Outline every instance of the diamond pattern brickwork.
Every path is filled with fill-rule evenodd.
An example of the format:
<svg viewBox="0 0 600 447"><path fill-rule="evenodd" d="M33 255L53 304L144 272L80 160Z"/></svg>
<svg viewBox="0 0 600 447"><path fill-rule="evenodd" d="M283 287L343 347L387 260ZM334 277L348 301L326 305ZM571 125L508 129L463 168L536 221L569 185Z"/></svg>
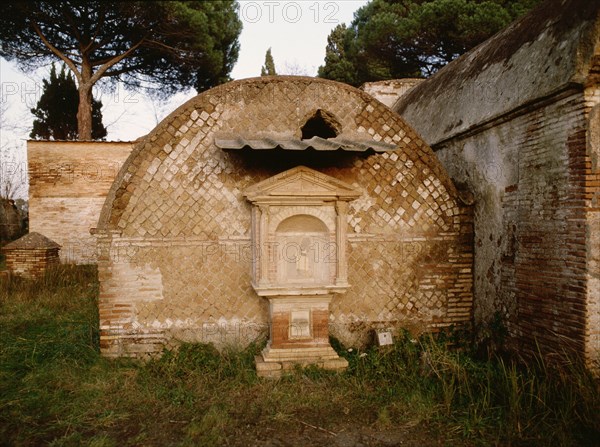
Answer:
<svg viewBox="0 0 600 447"><path fill-rule="evenodd" d="M203 93L182 106L137 145L108 196L99 226L101 252L114 252L116 247L135 246L134 255L115 263L109 255L101 257L101 326L104 321L103 352L108 355L152 351L158 336L166 344L170 338L205 341L217 332L223 340L247 342L251 335L264 334L268 314L265 301L257 296L250 283L250 206L241 193L247 188L280 172L258 155L241 156L217 148L213 139L218 132L230 132L247 136L299 138L302 124L320 108L334 115L346 137L369 138L398 145L397 151L381 153L358 153L320 167L320 171L352 185L362 195L350 203L348 222L349 291L332 301L331 329L346 343L359 343L376 324L396 325L408 321L431 328L470 320L471 290L469 280L472 229L469 210L459 203L456 190L425 143L396 114L361 91L334 82L304 78L271 78L232 82ZM139 271L151 271L160 283L160 293L146 297ZM145 348L143 334L147 333L153 347ZM122 309L119 318L113 317L116 307ZM241 336L238 327L251 329ZM302 154L291 154L303 164Z"/></svg>

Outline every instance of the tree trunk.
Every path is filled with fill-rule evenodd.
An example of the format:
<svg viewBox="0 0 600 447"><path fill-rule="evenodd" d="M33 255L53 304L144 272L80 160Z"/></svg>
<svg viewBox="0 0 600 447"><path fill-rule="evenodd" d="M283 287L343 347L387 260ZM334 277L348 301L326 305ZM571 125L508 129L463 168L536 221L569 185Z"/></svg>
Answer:
<svg viewBox="0 0 600 447"><path fill-rule="evenodd" d="M79 88L79 102L77 115L78 127L78 140L92 140L92 90L91 86L81 85Z"/></svg>
<svg viewBox="0 0 600 447"><path fill-rule="evenodd" d="M81 79L78 87L79 95L79 102L77 115L78 127L78 140L92 140L92 89L93 85L91 82L92 69L89 63L85 64L85 59L82 65Z"/></svg>

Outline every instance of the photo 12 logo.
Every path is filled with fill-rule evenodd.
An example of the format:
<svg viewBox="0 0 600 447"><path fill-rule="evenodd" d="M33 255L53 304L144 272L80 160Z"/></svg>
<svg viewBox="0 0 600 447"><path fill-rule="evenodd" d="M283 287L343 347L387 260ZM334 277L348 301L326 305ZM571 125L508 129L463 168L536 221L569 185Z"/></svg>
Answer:
<svg viewBox="0 0 600 447"><path fill-rule="evenodd" d="M0 103L5 103L17 100L24 104L29 108L35 107L44 92L44 87L42 83L34 82L18 82L9 81L0 83ZM101 95L102 100L106 104L110 102L114 103L133 104L139 103L142 98L140 92L133 90L128 90L118 83L115 88Z"/></svg>
<svg viewBox="0 0 600 447"><path fill-rule="evenodd" d="M15 100L12 98L18 98L18 100L30 108L36 105L42 93L42 85L35 82L2 82L0 88L0 102L4 103Z"/></svg>
<svg viewBox="0 0 600 447"><path fill-rule="evenodd" d="M340 22L337 17L340 8L338 2L278 1L240 1L240 16L243 21L249 23L257 23L261 22L274 23L281 21L288 23L299 23L302 19L309 20L315 23L327 23L336 24Z"/></svg>

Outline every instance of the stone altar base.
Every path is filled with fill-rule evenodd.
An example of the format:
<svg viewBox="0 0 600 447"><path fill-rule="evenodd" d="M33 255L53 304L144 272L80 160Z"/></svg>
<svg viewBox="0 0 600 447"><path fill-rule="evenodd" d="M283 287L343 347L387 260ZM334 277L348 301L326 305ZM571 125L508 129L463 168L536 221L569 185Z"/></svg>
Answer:
<svg viewBox="0 0 600 447"><path fill-rule="evenodd" d="M347 360L338 356L331 346L307 348L293 348L275 349L268 345L261 354L255 357L256 369L259 377L268 377L275 378L279 377L287 371L293 370L298 366L303 367L313 365L328 370L341 371L345 370L348 366Z"/></svg>
<svg viewBox="0 0 600 447"><path fill-rule="evenodd" d="M277 296L269 297L270 302L271 328L270 340L267 346L256 359L257 374L262 377L279 377L283 372L293 369L298 365L303 366L313 365L330 370L343 370L348 366L348 362L339 356L329 343L328 319L331 294L304 296Z"/></svg>

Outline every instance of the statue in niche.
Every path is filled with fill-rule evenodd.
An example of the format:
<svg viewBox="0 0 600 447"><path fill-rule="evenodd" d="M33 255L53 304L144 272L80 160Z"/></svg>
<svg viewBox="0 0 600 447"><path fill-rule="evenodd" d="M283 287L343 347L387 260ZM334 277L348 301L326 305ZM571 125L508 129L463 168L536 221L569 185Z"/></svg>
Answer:
<svg viewBox="0 0 600 447"><path fill-rule="evenodd" d="M299 254L297 258L296 266L298 277L303 278L311 278L313 275L313 270L311 264L309 260L309 253L311 242L309 238L306 237L302 239L299 248Z"/></svg>
<svg viewBox="0 0 600 447"><path fill-rule="evenodd" d="M315 264L319 262L317 248L317 244L310 235L295 235L292 237L284 239L282 257L285 261L285 280L289 281L312 282L316 279Z"/></svg>
<svg viewBox="0 0 600 447"><path fill-rule="evenodd" d="M303 283L318 284L325 283L329 275L329 265L323 262L323 249L326 245L328 235L327 228L323 222L313 216L297 215L287 219L279 225L276 233L277 237L278 263L278 280L283 283Z"/></svg>

